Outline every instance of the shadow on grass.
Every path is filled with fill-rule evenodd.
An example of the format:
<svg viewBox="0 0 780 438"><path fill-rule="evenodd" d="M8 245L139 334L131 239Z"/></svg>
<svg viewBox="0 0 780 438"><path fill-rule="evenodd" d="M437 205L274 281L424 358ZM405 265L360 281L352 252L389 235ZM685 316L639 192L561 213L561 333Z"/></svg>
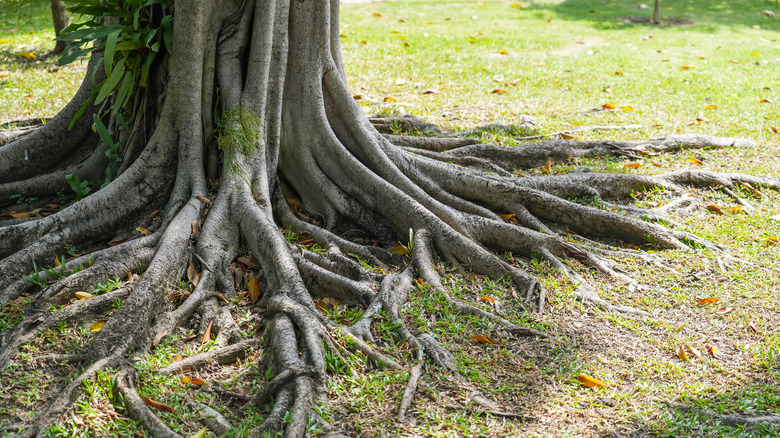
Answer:
<svg viewBox="0 0 780 438"><path fill-rule="evenodd" d="M780 20L762 15L763 10L772 8L779 9L777 3L759 2L748 0L718 1L702 0L661 0L661 23L657 25L650 22L653 14L653 0L626 1L622 0L566 0L555 5L541 4L531 4L525 9L550 12L560 19L591 22L594 28L603 30L642 27L649 29L680 26L695 31L707 33L714 33L723 28L753 28L757 26L766 30L780 31ZM645 4L649 8L639 9L638 4ZM773 12L780 15L780 9Z"/></svg>

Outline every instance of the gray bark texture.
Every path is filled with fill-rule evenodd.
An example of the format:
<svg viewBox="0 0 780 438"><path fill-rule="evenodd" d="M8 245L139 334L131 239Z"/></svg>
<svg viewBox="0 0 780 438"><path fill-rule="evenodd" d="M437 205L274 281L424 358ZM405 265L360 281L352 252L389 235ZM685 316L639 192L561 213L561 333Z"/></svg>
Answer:
<svg viewBox="0 0 780 438"><path fill-rule="evenodd" d="M546 259L578 285L573 294L585 303L641 316L644 312L607 303L568 263L573 260L636 287L634 280L621 273L604 257L620 254L643 256L614 242L680 249L701 245L718 250L714 244L662 225L665 214L694 202L687 197L665 209L646 210L621 203L634 192L658 187L682 193L692 186L731 190L739 186L780 188L780 179L691 171L652 176L597 174L582 168L564 175L521 176L516 171L579 157L672 153L683 149L740 147L741 141L690 134L633 142L538 141L515 147L481 144L470 138L384 136L363 114L348 89L339 46L338 0L232 0L217 2L175 0L173 52L155 66L146 87L136 87L130 127L117 128L123 162L117 179L55 214L0 220L0 306L23 302L26 318L13 329L0 333L0 368L18 359L18 349L41 332L60 323L101 319L116 299L124 302L85 349L77 354L43 356L51 360L81 363L82 375L47 396L49 403L32 424L21 425L22 436L40 436L73 406L85 382L104 369L118 370L116 390L124 396L126 413L157 436L180 436L152 412L136 392L136 374L127 357L143 354L193 318L199 318L201 335L209 328L221 349L160 370L167 375L211 363L244 360L249 349L262 349L260 368L274 375L254 396L232 394L249 408L263 410L266 420L251 436L280 432L291 438L307 435L307 424L318 423L324 433L341 434L312 410L326 401L326 353L363 355L376 365L409 369L411 377L403 396L399 419L413 415L414 392L425 360L449 371L456 368L454 356L422 327L410 326L401 311L417 284L442 294L460 313L490 319L514 336L544 336L540 332L514 325L502 317L450 297L441 280L442 266L495 278L508 278L530 308L544 310L546 289L524 268L532 256ZM66 125L93 89L89 75L71 103L45 125L19 133L0 147L0 202L19 192L44 197L64 188L64 174L96 179L105 167L105 147L90 129L91 117L82 117L69 132ZM257 337L243 335L235 296L245 288L249 273L263 288L255 307L264 328ZM391 356L372 347L374 321L389 317L413 352L411 361ZM363 317L352 326L335 321L319 310L314 300L329 298L361 308ZM124 288L49 312L50 306L68 304L74 294L115 276L128 279ZM85 253L58 268L66 275L43 274L38 287L28 279L33 266L44 268L74 245ZM259 131L241 134L242 123L228 114L247 114L258 120ZM412 251L404 269L401 256L391 251L400 241ZM193 281L194 289L182 298L175 295L181 279ZM308 237L309 243L287 241L282 229ZM231 426L221 416L216 427L223 431ZM255 258L237 270L237 259ZM325 251L307 251L312 241ZM509 260L498 256L506 251L516 255ZM422 130L443 135L426 124ZM597 204L576 202L586 197Z"/></svg>

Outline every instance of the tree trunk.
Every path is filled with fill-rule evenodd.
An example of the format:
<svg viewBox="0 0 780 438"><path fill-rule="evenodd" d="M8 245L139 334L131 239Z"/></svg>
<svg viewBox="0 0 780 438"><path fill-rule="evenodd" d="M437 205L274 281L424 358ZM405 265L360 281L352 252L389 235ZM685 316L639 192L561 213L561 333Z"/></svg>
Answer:
<svg viewBox="0 0 780 438"><path fill-rule="evenodd" d="M655 0L654 10L653 17L653 23L658 24L660 24L660 10L659 1L661 0Z"/></svg>
<svg viewBox="0 0 780 438"><path fill-rule="evenodd" d="M69 21L64 2L61 0L51 0L51 8L56 38L60 36L60 32L68 26ZM68 43L67 41L60 41L58 40L52 52L56 54L62 53L65 48L67 47Z"/></svg>
<svg viewBox="0 0 780 438"><path fill-rule="evenodd" d="M780 188L780 180L697 172L681 172L658 176L610 175L587 172L519 177L514 170L596 155L628 155L738 145L740 140L686 135L634 142L543 141L512 148L432 137L426 142L398 139L394 145L371 125L349 91L341 58L337 0L206 1L176 0L171 54L155 64L145 86L136 85L124 124L112 119L106 124L120 143L120 175L104 187L54 214L0 220L0 306L23 299L26 318L0 336L0 366L7 366L21 347L52 326L105 319L117 299L123 302L83 351L67 357L55 350L53 359L81 363L82 374L50 393L35 422L19 426L29 435L39 435L72 407L84 384L103 370L117 370L116 389L124 397L126 412L156 436L179 436L146 406L135 390L136 372L127 359L141 355L184 324L199 324L199 337L210 332L220 348L168 366L162 374L239 359L251 347L263 349L259 369L271 378L248 402L267 418L252 436L284 431L285 436L302 437L312 423L327 431L334 428L312 409L326 400L327 354L360 355L377 366L411 368L424 357L446 369L454 369L453 356L430 335L421 334L401 314L413 286L440 294L460 313L491 319L510 333L537 335L494 314L451 297L439 278L441 262L462 273L470 271L497 279L508 277L530 308L544 309L545 288L523 266L532 257L545 259L571 279L576 298L608 310L643 313L606 302L564 261L573 259L634 286L635 282L598 254L637 253L617 246L605 251L595 238L663 248L687 248L688 243L718 249L700 238L659 225L666 212L692 203L692 197L654 211L618 204L636 191L656 187L679 191L691 185L729 189L742 182ZM67 187L64 175L77 174L82 181L100 179L106 166L106 146L89 128L94 120L83 115L69 132L66 126L106 73L96 52L81 90L57 117L0 148L0 194L4 198L18 193L45 198ZM379 317L390 319L411 351L406 355L372 346L372 326ZM350 325L324 314L314 300L326 298L361 309L361 319ZM74 292L93 290L98 283L117 276L126 279L118 290L72 303ZM241 310L261 315L262 330L246 339L235 320ZM48 273L42 270L75 245L81 253ZM414 392L414 382L405 390L403 417ZM516 256L508 261L497 255L510 251ZM586 197L596 204L573 202ZM66 306L53 314L51 306Z"/></svg>

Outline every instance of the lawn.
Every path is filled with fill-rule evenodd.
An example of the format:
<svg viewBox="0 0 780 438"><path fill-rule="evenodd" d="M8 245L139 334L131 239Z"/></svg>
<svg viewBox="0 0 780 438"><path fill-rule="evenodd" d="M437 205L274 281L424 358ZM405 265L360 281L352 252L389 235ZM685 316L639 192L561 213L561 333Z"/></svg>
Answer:
<svg viewBox="0 0 780 438"><path fill-rule="evenodd" d="M453 296L548 334L546 338L503 338L491 322L447 312L445 299L420 287L405 310L409 318L449 347L457 358L457 374L427 367L407 422L396 421L397 406L409 375L404 372L370 370L354 358L331 358L330 403L322 413L351 436L780 436L780 426L748 428L724 424L720 414L780 415L780 211L780 194L758 188L739 192L755 209L739 208L732 198L718 191L690 191L702 201L686 216L672 218L680 228L722 245L725 250L655 251L650 244L643 249L659 258L655 264L638 257L615 259L620 267L646 287L635 291L580 266L576 267L606 301L645 310L651 317L635 319L580 304L571 297L572 286L548 265L533 260L528 264L550 291L550 302L541 314L523 306L506 284L479 278L447 278ZM690 168L780 177L780 44L780 19L761 15L765 9L780 13L777 1L663 0L661 25L647 23L653 9L637 9L637 3L613 0L501 1L395 1L349 4L342 6L342 44L350 88L367 114L412 114L450 130L470 129L490 123L518 124L532 120L536 128L521 135L569 136L580 139L632 140L678 133L696 133L752 139L756 146L639 157L640 167L625 167L627 158L584 159L554 166L550 171L564 173L580 165L604 172L658 173ZM46 53L53 45L48 1L0 0L0 123L53 115L76 92L85 64L60 67ZM43 405L52 381L66 377L72 369L37 366L26 360L54 344L75 350L94 336L84 328L60 327L42 335L0 373L0 424L24 421ZM218 392L182 385L176 377L151 373L183 352L182 336L171 336L139 361L142 394L165 402L181 412L160 414L165 422L187 436L198 430L198 414L186 405L184 395L205 403L221 400ZM110 401L111 376L102 376L84 395L75 414L50 431L51 436L136 436L141 428L120 415ZM204 369L200 377L210 382L238 376L250 363ZM665 192L635 193L635 204L654 208L672 200ZM379 323L377 345L397 354L392 325ZM522 140L488 131L481 140L522 148ZM606 383L606 388L587 388L577 380L582 373ZM6 330L17 317L7 308L0 313L0 330ZM225 413L246 429L261 418ZM346 322L355 316L337 305L328 310ZM478 335L492 338L490 345L471 338ZM688 346L685 360L677 353L681 346ZM479 404L486 398L496 403L491 408ZM595 131L596 126L627 128Z"/></svg>

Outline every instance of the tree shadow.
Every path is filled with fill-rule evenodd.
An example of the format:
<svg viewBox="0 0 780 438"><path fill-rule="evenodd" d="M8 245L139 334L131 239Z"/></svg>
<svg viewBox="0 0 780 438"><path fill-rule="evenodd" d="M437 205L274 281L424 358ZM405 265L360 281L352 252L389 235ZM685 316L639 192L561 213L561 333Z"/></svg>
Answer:
<svg viewBox="0 0 780 438"><path fill-rule="evenodd" d="M748 0L736 0L732 1L720 0L711 1L705 0L682 0L676 1L660 0L661 20L659 24L652 23L653 11L653 0L639 0L628 2L620 0L566 0L554 5L534 3L525 9L550 12L560 19L591 22L594 28L603 30L645 27L649 29L682 26L695 31L713 33L723 28L753 28L760 25L760 29L780 31L780 19L762 15L762 11L777 6L773 3L759 3ZM648 7L640 9L639 4ZM780 14L776 9L774 14Z"/></svg>

